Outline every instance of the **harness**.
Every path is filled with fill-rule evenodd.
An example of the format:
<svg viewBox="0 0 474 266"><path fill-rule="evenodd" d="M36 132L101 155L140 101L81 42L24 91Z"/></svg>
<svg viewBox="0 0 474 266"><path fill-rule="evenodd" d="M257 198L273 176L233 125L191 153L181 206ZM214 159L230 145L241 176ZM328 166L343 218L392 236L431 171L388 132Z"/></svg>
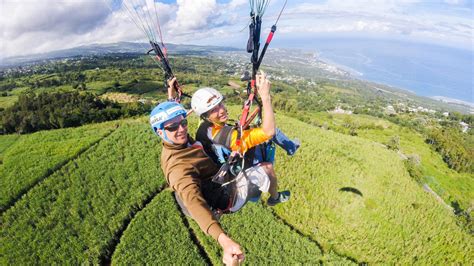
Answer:
<svg viewBox="0 0 474 266"><path fill-rule="evenodd" d="M213 150L213 145L228 147L231 145L232 137L235 127L228 125L223 126L212 139L212 142L209 138L208 132L213 123L207 121L203 121L197 130L196 139L200 141L203 145L204 150L217 164L222 164L218 172L213 177L211 181L220 185L220 191L225 190L229 196L226 208L215 210L221 213L229 213L233 212L232 209L238 199L237 195L239 185L242 185L242 179L246 179L248 190L248 199L253 198L257 198L261 195L257 186L250 182L248 182L249 178L244 171L253 166L255 148L252 148L245 152L245 156L243 156L239 153L235 152L230 154L223 164L218 158Z"/></svg>
<svg viewBox="0 0 474 266"><path fill-rule="evenodd" d="M217 174L212 178L212 182L214 182L221 185L220 190L226 189L229 197L226 209L217 209L218 214L226 214L234 212L241 208L246 203L253 198L259 198L261 193L258 186L249 181L250 179L247 174L246 169L242 169L238 163L240 154L234 152L229 158L228 162L222 165ZM244 189L246 189L246 198L240 198L240 203L238 196L239 186L244 186ZM239 208L233 210L231 208ZM237 205L238 202L240 205ZM242 182L240 181L245 180Z"/></svg>

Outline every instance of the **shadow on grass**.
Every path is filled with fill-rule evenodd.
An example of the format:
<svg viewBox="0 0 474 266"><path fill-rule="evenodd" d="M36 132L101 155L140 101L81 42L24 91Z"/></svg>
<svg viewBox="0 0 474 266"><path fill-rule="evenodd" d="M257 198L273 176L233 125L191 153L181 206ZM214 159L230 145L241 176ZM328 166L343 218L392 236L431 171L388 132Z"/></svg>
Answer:
<svg viewBox="0 0 474 266"><path fill-rule="evenodd" d="M339 189L339 191L346 192L350 192L358 195L362 197L363 197L363 196L362 192L355 188L351 187L343 187Z"/></svg>

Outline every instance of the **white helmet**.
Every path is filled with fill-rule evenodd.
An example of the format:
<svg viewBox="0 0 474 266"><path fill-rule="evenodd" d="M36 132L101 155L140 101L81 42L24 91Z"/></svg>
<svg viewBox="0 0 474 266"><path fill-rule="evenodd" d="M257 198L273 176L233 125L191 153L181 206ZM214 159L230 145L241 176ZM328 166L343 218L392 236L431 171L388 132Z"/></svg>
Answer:
<svg viewBox="0 0 474 266"><path fill-rule="evenodd" d="M212 88L206 87L207 88L202 88L198 90L194 93L192 97L191 104L192 109L196 114L200 116L208 111L212 109L220 103L223 99L223 97L221 93L216 90Z"/></svg>

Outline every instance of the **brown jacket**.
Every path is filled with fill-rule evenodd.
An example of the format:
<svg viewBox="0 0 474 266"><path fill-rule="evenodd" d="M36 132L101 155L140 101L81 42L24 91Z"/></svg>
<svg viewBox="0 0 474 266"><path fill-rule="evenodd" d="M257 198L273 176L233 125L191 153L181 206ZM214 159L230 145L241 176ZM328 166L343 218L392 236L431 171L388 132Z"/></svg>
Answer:
<svg viewBox="0 0 474 266"><path fill-rule="evenodd" d="M202 230L217 240L219 234L224 232L218 222L213 216L209 206L204 198L200 188L201 181L211 178L219 169L217 165L204 153L201 146L192 146L188 143L183 145L176 145L163 142L163 148L161 158L161 166L167 181L170 186L177 194L192 217L198 224ZM188 135L189 143L195 143Z"/></svg>

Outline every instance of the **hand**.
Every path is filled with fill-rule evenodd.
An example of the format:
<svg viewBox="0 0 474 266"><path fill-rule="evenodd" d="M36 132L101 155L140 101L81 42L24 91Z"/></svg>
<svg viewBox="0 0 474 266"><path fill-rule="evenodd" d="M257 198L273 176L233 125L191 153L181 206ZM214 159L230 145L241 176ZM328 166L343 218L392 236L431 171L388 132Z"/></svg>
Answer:
<svg viewBox="0 0 474 266"><path fill-rule="evenodd" d="M174 88L175 88L176 84L176 77L172 77L174 78L168 80L167 82L168 86L168 99L174 99L176 96L176 92Z"/></svg>
<svg viewBox="0 0 474 266"><path fill-rule="evenodd" d="M263 119L262 124L262 128L265 134L270 137L274 136L276 132L275 129L275 118L271 102L271 98L270 94L271 82L267 79L265 74L261 71L259 75L256 76L256 86L261 99Z"/></svg>
<svg viewBox="0 0 474 266"><path fill-rule="evenodd" d="M221 233L218 238L218 243L222 246L223 250L223 261L225 265L238 265L243 262L245 258L240 246L240 245L233 241L233 240L223 233Z"/></svg>
<svg viewBox="0 0 474 266"><path fill-rule="evenodd" d="M262 100L271 98L270 97L270 93L271 83L267 78L264 72L262 71L261 70L259 75L258 73L256 76L256 86L259 94L262 99Z"/></svg>

